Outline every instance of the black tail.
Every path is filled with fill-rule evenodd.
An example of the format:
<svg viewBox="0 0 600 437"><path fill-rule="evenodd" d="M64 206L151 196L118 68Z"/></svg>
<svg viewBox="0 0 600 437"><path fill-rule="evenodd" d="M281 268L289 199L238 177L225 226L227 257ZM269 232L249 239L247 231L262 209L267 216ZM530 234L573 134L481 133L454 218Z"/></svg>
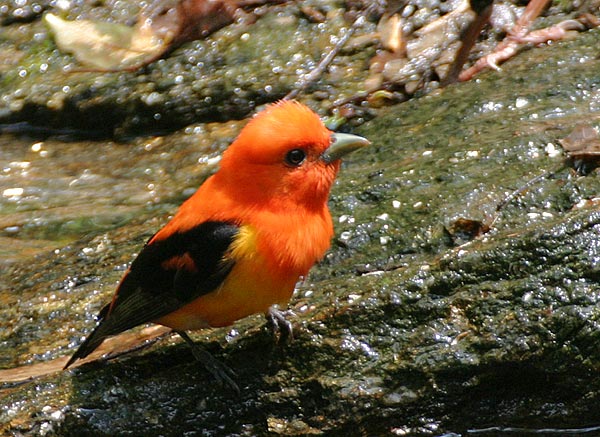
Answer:
<svg viewBox="0 0 600 437"><path fill-rule="evenodd" d="M66 369L74 363L78 359L82 359L86 357L96 349L105 339L111 335L110 333L106 334L106 327L103 319L98 326L94 330L79 347L66 364L63 368L63 370Z"/></svg>
<svg viewBox="0 0 600 437"><path fill-rule="evenodd" d="M118 301L116 305L108 304L102 309L98 315L100 322L94 330L79 347L64 367L65 370L78 359L83 359L93 352L108 337L118 334L141 324L149 322L173 311L181 306L181 302L174 298L169 299L161 295L148 293L144 294L140 293L132 293L130 296Z"/></svg>

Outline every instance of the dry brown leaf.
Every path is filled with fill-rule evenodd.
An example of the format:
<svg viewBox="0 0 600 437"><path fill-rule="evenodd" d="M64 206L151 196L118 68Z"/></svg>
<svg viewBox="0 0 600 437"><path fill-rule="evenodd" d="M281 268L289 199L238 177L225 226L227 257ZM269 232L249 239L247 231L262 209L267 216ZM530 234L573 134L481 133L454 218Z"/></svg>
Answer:
<svg viewBox="0 0 600 437"><path fill-rule="evenodd" d="M600 135L597 129L591 125L579 124L573 130L567 137L558 140L561 145L567 153L574 168L581 174L586 174L596 168L600 163Z"/></svg>
<svg viewBox="0 0 600 437"><path fill-rule="evenodd" d="M72 53L78 61L87 67L100 71L128 71L135 70L160 58L184 42L202 38L233 22L238 5L236 0L180 0L172 3L160 3L157 7L142 11L135 26L131 27L120 24L82 20L68 21L50 13L46 14L44 19L54 35L57 46L64 52Z"/></svg>
<svg viewBox="0 0 600 437"><path fill-rule="evenodd" d="M142 63L144 59L153 57L164 51L167 43L154 35L150 26L143 20L133 28L123 25L112 23L96 22L89 20L68 21L48 12L43 18L54 35L56 43L60 50L73 54L80 63L90 67L102 70L124 69Z"/></svg>
<svg viewBox="0 0 600 437"><path fill-rule="evenodd" d="M152 325L137 331L129 331L110 338L104 341L102 345L86 358L78 361L72 367L78 367L82 365L99 359L103 357L107 359L115 357L151 344L159 339L163 336L171 332L171 329L160 325ZM52 374L61 371L69 359L68 355L54 360L13 368L0 370L0 383L17 383Z"/></svg>

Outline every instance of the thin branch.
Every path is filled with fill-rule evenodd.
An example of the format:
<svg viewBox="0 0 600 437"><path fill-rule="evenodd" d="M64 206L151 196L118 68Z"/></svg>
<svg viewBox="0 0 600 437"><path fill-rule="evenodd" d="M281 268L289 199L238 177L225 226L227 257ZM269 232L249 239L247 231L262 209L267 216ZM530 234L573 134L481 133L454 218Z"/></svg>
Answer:
<svg viewBox="0 0 600 437"><path fill-rule="evenodd" d="M334 59L357 29L365 23L365 16L361 14L353 23L342 36L335 45L321 60L311 72L301 77L298 87L289 92L284 98L284 100L294 99L312 83L322 76Z"/></svg>

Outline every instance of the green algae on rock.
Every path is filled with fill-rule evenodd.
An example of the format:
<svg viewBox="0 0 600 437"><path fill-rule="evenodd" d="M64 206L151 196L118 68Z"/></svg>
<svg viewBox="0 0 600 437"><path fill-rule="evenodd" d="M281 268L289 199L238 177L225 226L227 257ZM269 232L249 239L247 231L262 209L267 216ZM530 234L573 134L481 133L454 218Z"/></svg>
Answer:
<svg viewBox="0 0 600 437"><path fill-rule="evenodd" d="M9 33L12 37L0 43L10 49L18 48L20 56L19 64L8 67L0 86L1 107L0 120L1 124L26 122L35 127L58 129L73 129L93 134L108 136L114 134L129 135L152 131L170 131L198 121L221 121L248 116L258 105L283 97L294 88L299 77L311 71L324 53L332 46L332 39L348 25L343 16L344 9L332 2L322 5L331 11L327 23L313 23L298 12L298 5L277 6L252 24L235 23L204 39L188 43L139 72L104 73L79 71L72 57L60 52L52 42L45 25L38 21L22 26L24 31ZM358 54L352 51L339 55L322 85L324 92L331 94L330 99L353 96L361 87L367 73L363 67L371 49ZM125 9L115 25L123 25L126 17L133 19L139 11ZM69 19L95 18L98 14L89 12ZM22 40L25 31L30 38ZM366 30L374 25L366 24Z"/></svg>
<svg viewBox="0 0 600 437"><path fill-rule="evenodd" d="M597 171L583 177L563 168L508 203L489 232L460 246L440 231L460 217L486 221L506 195L543 171L558 169L564 164L555 144L579 121L597 118L600 62L596 57L600 33L593 31L541 51L530 51L507 64L504 70L386 110L358 131L374 144L346 161L330 203L337 223L333 249L300 287L293 304L296 339L284 351L277 348L257 317L244 320L230 328L198 333L196 337L237 372L242 392L236 400L220 390L194 362L185 346L167 340L146 351L1 390L0 432L57 435L162 434L263 435L267 434L390 435L430 436L468 433L477 429L511 427L530 429L589 429L598 422L599 380L600 261ZM32 350L50 352L35 359L50 359L67 353L72 336L93 325L93 314L114 289L115 283L132 256L166 218L145 210L137 222L89 236L62 249L11 265L1 275L2 324L0 343L16 355L3 362L4 367L28 361ZM49 289L63 300L60 309L53 298L46 306ZM185 178L174 167L171 178ZM110 250L85 250L102 244ZM87 323L72 313L88 314Z"/></svg>

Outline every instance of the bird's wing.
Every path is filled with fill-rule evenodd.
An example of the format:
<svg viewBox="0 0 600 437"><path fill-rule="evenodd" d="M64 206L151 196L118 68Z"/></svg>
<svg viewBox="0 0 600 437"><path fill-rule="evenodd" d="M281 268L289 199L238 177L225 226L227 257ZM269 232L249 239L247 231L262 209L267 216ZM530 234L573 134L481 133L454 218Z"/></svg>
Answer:
<svg viewBox="0 0 600 437"><path fill-rule="evenodd" d="M99 313L100 323L79 348L68 363L66 367L79 358L83 358L93 351L107 337L147 322L155 320L172 312L199 297L212 291L220 285L233 267L234 262L225 256L239 231L239 227L229 222L213 222L204 223L183 232L176 232L161 238L160 234L155 235L146 245L132 264L119 285L111 303L105 306Z"/></svg>

